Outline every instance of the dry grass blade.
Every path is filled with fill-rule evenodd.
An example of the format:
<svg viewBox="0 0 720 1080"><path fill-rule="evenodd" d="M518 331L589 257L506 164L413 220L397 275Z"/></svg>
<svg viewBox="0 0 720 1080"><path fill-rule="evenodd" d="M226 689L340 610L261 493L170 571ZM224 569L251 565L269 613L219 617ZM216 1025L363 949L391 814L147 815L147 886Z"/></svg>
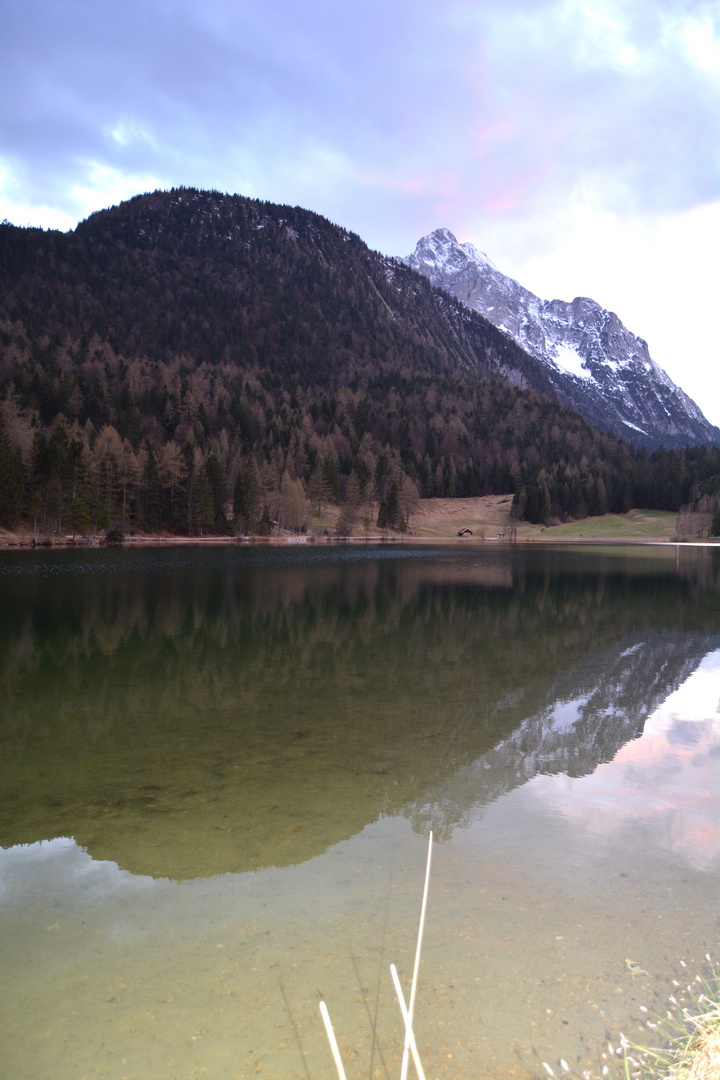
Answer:
<svg viewBox="0 0 720 1080"><path fill-rule="evenodd" d="M406 1033L401 1072L401 1080L406 1080L409 1057L411 1035L420 959L425 916L430 875L433 834L431 830L429 835L426 871L415 959L409 1005L407 1009Z"/></svg>
<svg viewBox="0 0 720 1080"><path fill-rule="evenodd" d="M340 1080L346 1080L346 1078L343 1066L334 1032L327 1008L324 1001L320 1001L319 1008L323 1021Z"/></svg>
<svg viewBox="0 0 720 1080"><path fill-rule="evenodd" d="M707 1007L704 1011L686 1018L686 1028L688 1033L684 1039L678 1039L672 1048L673 1060L666 1074L669 1080L720 1080L720 1004L716 1001L709 1004L706 999Z"/></svg>
<svg viewBox="0 0 720 1080"><path fill-rule="evenodd" d="M426 1080L419 1057L412 1027L413 1012L418 976L430 874L433 835L431 831L429 837L427 863L412 983L409 1006L406 1005L398 974L394 964L390 968L402 1015L404 1027L404 1049L402 1063L402 1080L406 1079L409 1056L412 1055L419 1080ZM319 1008L340 1080L346 1080L345 1074L339 1050L327 1008L324 1001L320 1001Z"/></svg>
<svg viewBox="0 0 720 1080"><path fill-rule="evenodd" d="M720 981L711 963L711 975L707 980L697 976L691 987L698 985L700 992L672 1023L661 1021L658 1026L658 1032L667 1039L668 1044L666 1048L643 1050L639 1056L640 1072L638 1077L654 1077L666 1080L720 1080Z"/></svg>
<svg viewBox="0 0 720 1080"><path fill-rule="evenodd" d="M626 1080L720 1080L720 979L709 956L705 955L711 971L707 977L698 976L684 988L674 980L676 990L669 997L665 1017L657 1015L644 1021L663 1043L652 1047L631 1043L622 1033L616 1049L609 1043L602 1057L608 1064L601 1065L601 1073L588 1068L582 1071L582 1080L600 1080L605 1077ZM544 1068L550 1077L556 1076L551 1067L543 1062ZM560 1061L563 1071L569 1074L570 1070L565 1061ZM647 1015L648 1009L641 1005L640 1010Z"/></svg>
<svg viewBox="0 0 720 1080"><path fill-rule="evenodd" d="M391 963L390 968L391 975L400 1007L406 1031L406 1043L413 1057L419 1080L425 1080L424 1072L419 1057L411 1024L411 1020L405 1002L404 997L395 965Z"/></svg>

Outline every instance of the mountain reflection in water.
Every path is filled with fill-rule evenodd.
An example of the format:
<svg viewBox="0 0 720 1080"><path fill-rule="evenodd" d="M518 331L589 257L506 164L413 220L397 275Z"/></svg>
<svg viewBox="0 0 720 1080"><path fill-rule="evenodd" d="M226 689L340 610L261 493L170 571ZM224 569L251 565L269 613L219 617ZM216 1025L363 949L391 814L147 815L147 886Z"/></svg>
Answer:
<svg viewBox="0 0 720 1080"><path fill-rule="evenodd" d="M432 828L438 840L449 835L455 827L467 827L478 815L478 810L508 792L529 782L536 776L563 773L572 778L592 775L600 764L613 760L624 745L643 734L646 718L663 704L668 695L682 685L718 640L715 636L704 639L676 634L654 635L626 649L621 643L601 653L591 655L567 671L538 699L525 701L532 713L487 753L423 795L417 803L402 810L422 835Z"/></svg>
<svg viewBox="0 0 720 1080"><path fill-rule="evenodd" d="M718 552L577 553L523 550L428 551L215 549L186 551L50 553L0 561L0 677L6 704L2 733L3 769L0 792L0 844L6 846L71 835L97 860L110 860L137 874L182 879L300 863L359 833L382 815L404 814L421 833L432 825L441 840L469 821L478 809L542 773L586 775L641 733L645 719L718 644Z"/></svg>

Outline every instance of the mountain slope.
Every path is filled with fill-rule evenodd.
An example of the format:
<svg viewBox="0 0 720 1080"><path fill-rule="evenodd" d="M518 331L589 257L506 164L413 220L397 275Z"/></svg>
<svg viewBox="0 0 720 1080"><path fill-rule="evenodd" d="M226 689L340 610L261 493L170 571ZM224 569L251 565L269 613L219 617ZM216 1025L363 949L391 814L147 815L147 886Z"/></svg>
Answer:
<svg viewBox="0 0 720 1080"><path fill-rule="evenodd" d="M564 407L549 371L493 324L405 264L371 251L357 236L308 211L212 192L182 189L148 194L94 215L67 234L0 225L0 520L29 514L49 531L59 531L71 514L73 530L117 520L150 530L226 528L231 492L235 515L257 527L293 504L291 484L333 499L363 500L365 517L406 528L414 497L515 493L517 513L537 522L649 506L670 510L717 486L719 451L690 451L656 461Z"/></svg>
<svg viewBox="0 0 720 1080"><path fill-rule="evenodd" d="M96 334L117 352L131 356L140 350L158 360L185 354L191 362L216 364L230 356L235 362L333 384L367 362L380 365L389 355L421 370L438 372L459 369L501 377L553 394L552 387L524 352L496 330L491 323L427 286L426 281L396 261L370 251L360 238L311 212L218 193L182 189L139 196L110 210L97 212L68 234L4 226L0 231L1 313L11 322L21 319L34 338Z"/></svg>
<svg viewBox="0 0 720 1080"><path fill-rule="evenodd" d="M709 423L699 408L650 357L646 342L626 329L618 317L588 298L578 297L571 302L542 300L514 280L501 273L486 255L468 243L460 244L448 229L439 229L420 240L405 263L485 317L539 361L561 400L584 415L589 421L634 442L650 446L710 445L720 441L720 430Z"/></svg>

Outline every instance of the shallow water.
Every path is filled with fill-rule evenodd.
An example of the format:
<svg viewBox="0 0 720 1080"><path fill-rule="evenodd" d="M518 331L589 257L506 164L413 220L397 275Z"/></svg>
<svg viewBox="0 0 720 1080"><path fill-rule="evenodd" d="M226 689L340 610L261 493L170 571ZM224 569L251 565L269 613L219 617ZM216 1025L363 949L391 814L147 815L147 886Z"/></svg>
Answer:
<svg viewBox="0 0 720 1080"><path fill-rule="evenodd" d="M406 983L411 976L429 829L436 837L415 1027L427 1077L539 1077L562 1056L576 1072L601 1065L606 1039L639 1038L644 1006L663 1010L667 995L717 949L720 840L720 551L665 548L594 550L220 549L4 554L0 560L0 683L4 704L0 740L0 926L4 974L0 991L0 1037L7 1075L19 1078L334 1076L316 1006L322 993L335 1023L348 1077L397 1077L402 1034L387 967L394 961Z"/></svg>

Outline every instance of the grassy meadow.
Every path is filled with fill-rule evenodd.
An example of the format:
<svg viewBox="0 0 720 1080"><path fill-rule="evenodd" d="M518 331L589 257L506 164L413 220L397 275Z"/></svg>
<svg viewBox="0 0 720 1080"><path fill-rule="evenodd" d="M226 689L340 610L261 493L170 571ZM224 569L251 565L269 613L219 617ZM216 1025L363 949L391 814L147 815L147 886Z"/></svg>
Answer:
<svg viewBox="0 0 720 1080"><path fill-rule="evenodd" d="M557 540L610 541L669 541L675 538L677 516L674 512L655 510L632 510L625 515L611 514L554 525L543 526L511 521L512 495L470 498L421 500L410 520L409 536L418 539L457 539L460 530L469 529L473 537L467 537L468 542L503 540L509 537L514 526L517 539L553 542ZM334 529L338 514L337 509L328 508L322 518L310 518L308 532L317 534ZM353 531L353 535L362 536L365 532L359 524ZM374 537L378 531L374 523L369 534Z"/></svg>

